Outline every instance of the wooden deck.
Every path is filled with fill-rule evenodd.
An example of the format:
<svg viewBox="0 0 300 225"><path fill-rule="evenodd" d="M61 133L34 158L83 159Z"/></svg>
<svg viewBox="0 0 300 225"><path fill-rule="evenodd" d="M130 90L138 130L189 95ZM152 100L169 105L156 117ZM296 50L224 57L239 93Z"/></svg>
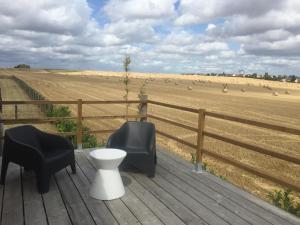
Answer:
<svg viewBox="0 0 300 225"><path fill-rule="evenodd" d="M65 225L78 224L82 225L99 224L115 225L119 224L136 225L158 225L167 224L171 225L226 224L257 224L300 225L299 219L218 178L206 173L196 174L191 172L192 165L164 151L158 151L158 163L156 177L151 179L142 174L131 172L122 174L126 190L125 196L120 199L111 201L98 201L89 197L89 187L95 173L95 169L86 151L76 151L77 175L72 175L69 168L58 173L51 181L50 192L43 195L37 193L34 176L31 172L24 172L22 168L13 164L9 165L5 187L0 185L1 215L1 225L44 225L48 224L59 225Z"/></svg>

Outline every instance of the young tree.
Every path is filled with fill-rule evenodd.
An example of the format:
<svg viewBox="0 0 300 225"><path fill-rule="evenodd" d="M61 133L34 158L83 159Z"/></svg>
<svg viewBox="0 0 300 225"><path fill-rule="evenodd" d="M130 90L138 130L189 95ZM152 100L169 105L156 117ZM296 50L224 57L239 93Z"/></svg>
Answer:
<svg viewBox="0 0 300 225"><path fill-rule="evenodd" d="M128 122L128 113L129 105L127 101L128 101L129 89L129 66L131 62L130 56L126 55L128 56L125 56L123 63L124 70L125 72L125 76L123 82L125 86L125 93L124 98L127 103L126 104L126 119Z"/></svg>

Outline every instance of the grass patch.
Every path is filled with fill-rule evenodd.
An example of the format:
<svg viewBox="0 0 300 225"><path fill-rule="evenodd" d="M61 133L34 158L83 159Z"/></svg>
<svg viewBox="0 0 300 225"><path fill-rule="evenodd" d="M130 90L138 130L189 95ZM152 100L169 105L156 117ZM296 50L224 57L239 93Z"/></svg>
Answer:
<svg viewBox="0 0 300 225"><path fill-rule="evenodd" d="M268 197L272 202L274 205L280 208L297 216L300 217L300 202L296 202L293 196L292 195L292 191L288 189L283 191L281 190L275 190L274 192L270 192L268 193Z"/></svg>

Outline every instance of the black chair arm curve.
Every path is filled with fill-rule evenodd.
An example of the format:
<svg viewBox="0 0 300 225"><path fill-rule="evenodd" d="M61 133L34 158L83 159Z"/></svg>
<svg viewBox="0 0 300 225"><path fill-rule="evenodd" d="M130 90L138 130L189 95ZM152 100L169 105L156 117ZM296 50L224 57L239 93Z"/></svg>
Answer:
<svg viewBox="0 0 300 225"><path fill-rule="evenodd" d="M74 151L74 147L70 141L63 137L58 135L48 133L41 131L39 131L39 135L41 139L41 144L43 148L43 150L50 150L60 148L69 149L73 149Z"/></svg>

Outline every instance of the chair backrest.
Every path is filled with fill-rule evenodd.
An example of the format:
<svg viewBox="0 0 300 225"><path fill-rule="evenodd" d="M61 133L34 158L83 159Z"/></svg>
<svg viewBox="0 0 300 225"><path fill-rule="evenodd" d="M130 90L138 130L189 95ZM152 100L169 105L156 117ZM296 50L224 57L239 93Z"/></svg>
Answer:
<svg viewBox="0 0 300 225"><path fill-rule="evenodd" d="M125 127L126 125L127 133L127 139L126 146L131 147L148 146L150 143L152 136L156 134L153 133L155 132L155 128L154 124L147 122L141 122L129 121L124 124Z"/></svg>
<svg viewBox="0 0 300 225"><path fill-rule="evenodd" d="M37 129L34 127L30 125L23 125L25 126L20 126L8 129L5 132L5 136L7 136L11 141L16 142L20 144L24 144L30 146L31 146L39 150L40 150L40 144L39 139L37 133Z"/></svg>

